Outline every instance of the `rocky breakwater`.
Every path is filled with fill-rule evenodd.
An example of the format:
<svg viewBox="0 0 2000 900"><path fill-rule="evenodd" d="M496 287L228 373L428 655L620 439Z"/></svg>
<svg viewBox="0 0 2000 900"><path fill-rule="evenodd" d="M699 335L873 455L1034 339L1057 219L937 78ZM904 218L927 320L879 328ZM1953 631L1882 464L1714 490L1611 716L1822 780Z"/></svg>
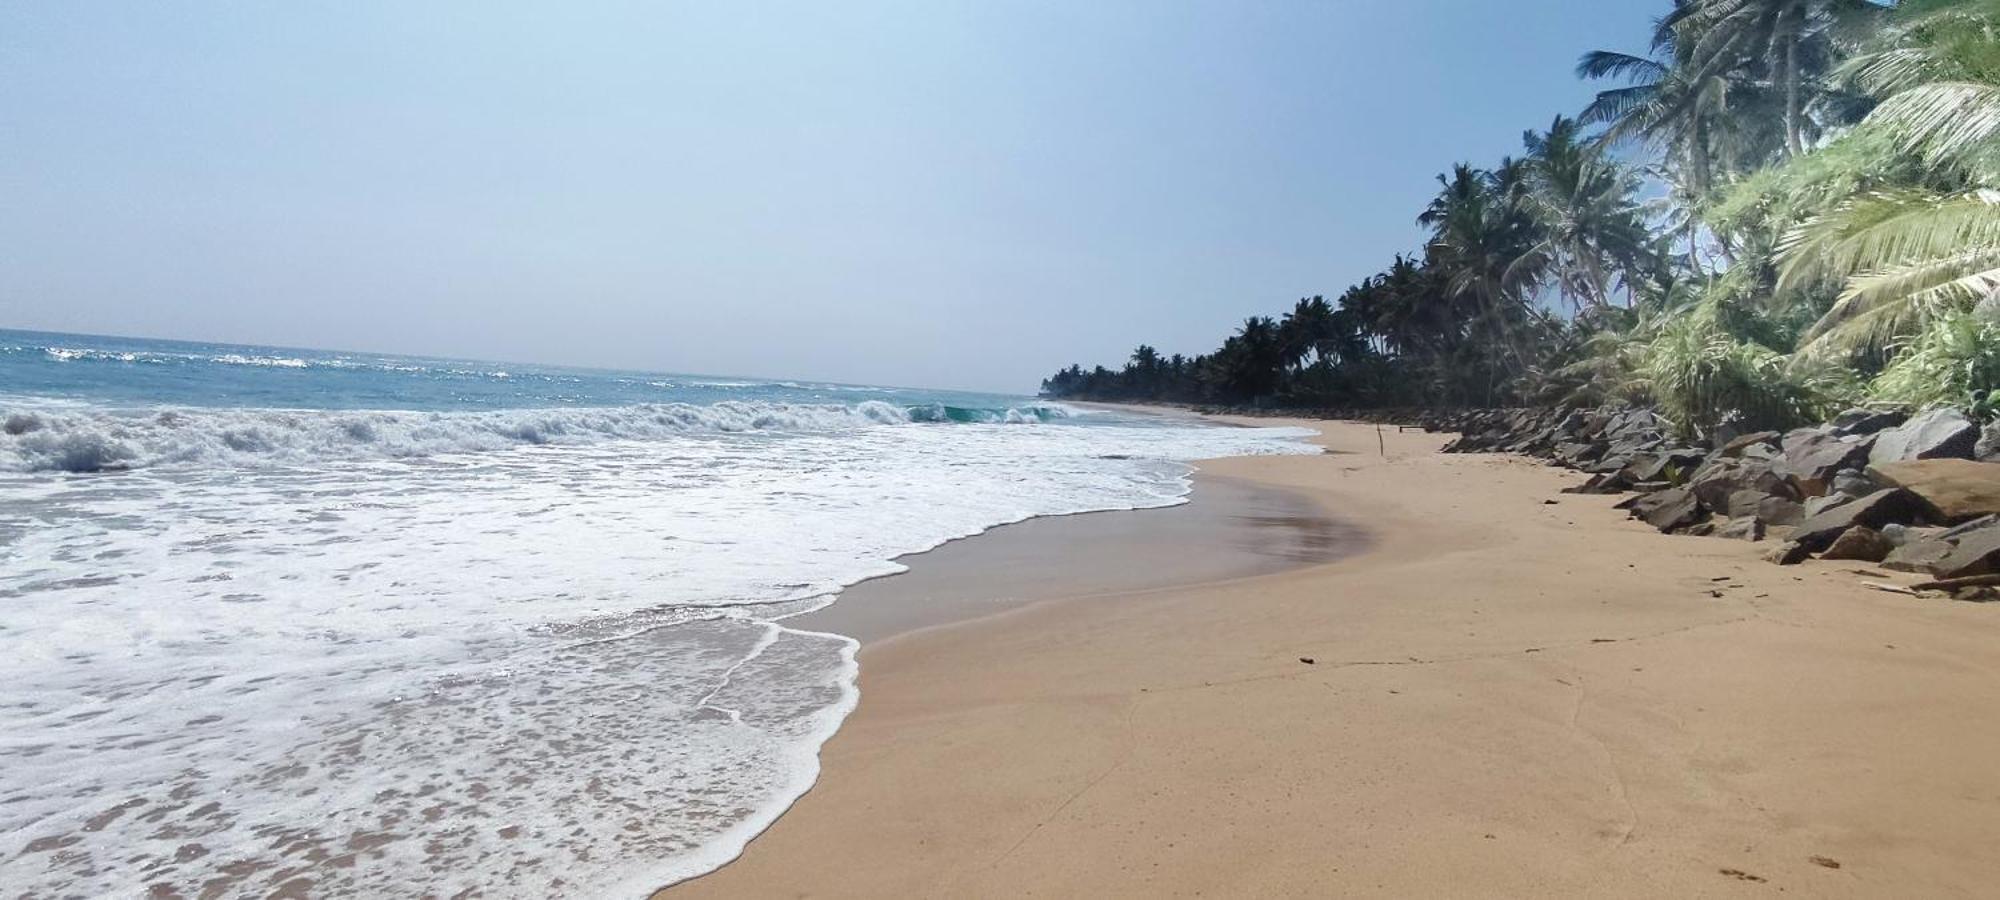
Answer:
<svg viewBox="0 0 2000 900"><path fill-rule="evenodd" d="M2000 599L2000 420L1982 427L1960 409L1938 408L1911 414L1898 410L1854 409L1822 424L1785 431L1721 431L1701 445L1679 438L1667 422L1649 408L1489 410L1427 417L1426 427L1461 434L1445 452L1508 452L1535 456L1591 475L1573 493L1631 493L1618 507L1663 532L1775 543L1767 558L1779 564L1796 564L1812 558L1862 561L1927 577L1910 589L1950 591L1963 599Z"/></svg>

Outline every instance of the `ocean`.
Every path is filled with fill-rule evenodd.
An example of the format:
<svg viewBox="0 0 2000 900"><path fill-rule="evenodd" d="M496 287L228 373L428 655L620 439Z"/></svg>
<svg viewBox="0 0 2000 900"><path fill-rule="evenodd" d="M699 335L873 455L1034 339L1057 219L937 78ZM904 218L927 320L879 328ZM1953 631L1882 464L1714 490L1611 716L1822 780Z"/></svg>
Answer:
<svg viewBox="0 0 2000 900"><path fill-rule="evenodd" d="M1029 517L1180 504L1189 491L1190 460L1231 455L1317 452L1297 429L1209 427L1185 420L1079 409L1025 397L745 378L710 377L0 330L0 888L29 896L267 895L277 891L344 896L630 896L722 866L814 782L819 747L857 702L855 640L786 627L786 618L836 602L843 586L901 570L893 558Z"/></svg>

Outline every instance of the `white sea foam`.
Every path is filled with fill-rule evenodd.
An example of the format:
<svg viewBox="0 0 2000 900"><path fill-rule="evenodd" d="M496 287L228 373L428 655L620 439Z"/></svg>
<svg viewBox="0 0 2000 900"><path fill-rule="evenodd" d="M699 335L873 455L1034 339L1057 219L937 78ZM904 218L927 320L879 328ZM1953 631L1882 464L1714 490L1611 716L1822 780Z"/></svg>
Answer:
<svg viewBox="0 0 2000 900"><path fill-rule="evenodd" d="M662 408L455 414L187 411L131 417L53 406L23 434L100 434L148 465L119 474L0 473L0 794L0 882L29 895L133 896L160 889L262 896L288 884L328 896L634 894L723 864L813 782L817 749L855 702L853 641L784 627L783 616L829 602L845 584L895 571L893 557L1029 516L1181 503L1190 458L1304 450L1295 431L1115 426L912 425L900 406ZM353 451L358 446L413 448L419 453Z"/></svg>
<svg viewBox="0 0 2000 900"><path fill-rule="evenodd" d="M953 421L1027 423L1069 416L1073 411L1055 404L1031 404L1003 410L958 410L940 405L907 408L876 400L851 405L733 401L707 405L677 403L555 409L517 409L474 412L349 411L193 408L113 412L98 409L0 402L0 471L94 471L175 464L268 464L309 465L336 460L411 457L498 450L527 445L592 443L609 440L659 440L693 435L752 432L825 432L861 426Z"/></svg>

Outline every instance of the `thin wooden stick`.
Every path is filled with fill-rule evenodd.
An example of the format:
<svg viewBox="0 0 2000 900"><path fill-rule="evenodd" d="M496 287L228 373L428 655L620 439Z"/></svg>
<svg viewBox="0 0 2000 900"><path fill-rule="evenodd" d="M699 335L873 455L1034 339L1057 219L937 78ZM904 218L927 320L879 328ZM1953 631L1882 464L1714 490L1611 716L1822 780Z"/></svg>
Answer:
<svg viewBox="0 0 2000 900"><path fill-rule="evenodd" d="M1954 590L1965 587L2000 585L2000 574L1983 574L1925 582L1912 585L1913 590Z"/></svg>

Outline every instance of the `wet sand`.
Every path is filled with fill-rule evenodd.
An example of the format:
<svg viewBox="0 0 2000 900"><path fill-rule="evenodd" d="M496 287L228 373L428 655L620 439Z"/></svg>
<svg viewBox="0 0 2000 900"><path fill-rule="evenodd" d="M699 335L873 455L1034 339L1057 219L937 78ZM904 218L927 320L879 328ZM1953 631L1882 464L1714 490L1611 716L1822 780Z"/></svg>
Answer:
<svg viewBox="0 0 2000 900"><path fill-rule="evenodd" d="M1368 539L1358 527L1332 516L1304 495L1240 479L1198 474L1198 487L1185 504L1155 509L1099 512L1028 520L897 559L910 571L852 586L831 607L787 620L789 626L849 635L869 644L897 634L988 616L1037 602L1101 597L1230 580L1331 561L1364 550Z"/></svg>
<svg viewBox="0 0 2000 900"><path fill-rule="evenodd" d="M1437 455L1444 436L1388 431L1380 453L1374 427L1312 422L1339 455L1212 460L1204 473L1295 494L1370 534L1368 552L1328 562L1214 581L1031 603L994 615L871 641L862 649L861 706L824 749L820 783L730 866L666 892L667 897L1212 896L1981 897L2000 883L2000 784L1991 749L2000 743L2000 608L1870 591L1839 562L1777 568L1757 559L1765 545L1661 535L1609 508L1618 498L1558 494L1578 477L1515 457ZM978 561L983 537L914 567L943 587L1032 564ZM1125 570L1151 574L1196 551L1179 544L1149 559L1136 550Z"/></svg>

